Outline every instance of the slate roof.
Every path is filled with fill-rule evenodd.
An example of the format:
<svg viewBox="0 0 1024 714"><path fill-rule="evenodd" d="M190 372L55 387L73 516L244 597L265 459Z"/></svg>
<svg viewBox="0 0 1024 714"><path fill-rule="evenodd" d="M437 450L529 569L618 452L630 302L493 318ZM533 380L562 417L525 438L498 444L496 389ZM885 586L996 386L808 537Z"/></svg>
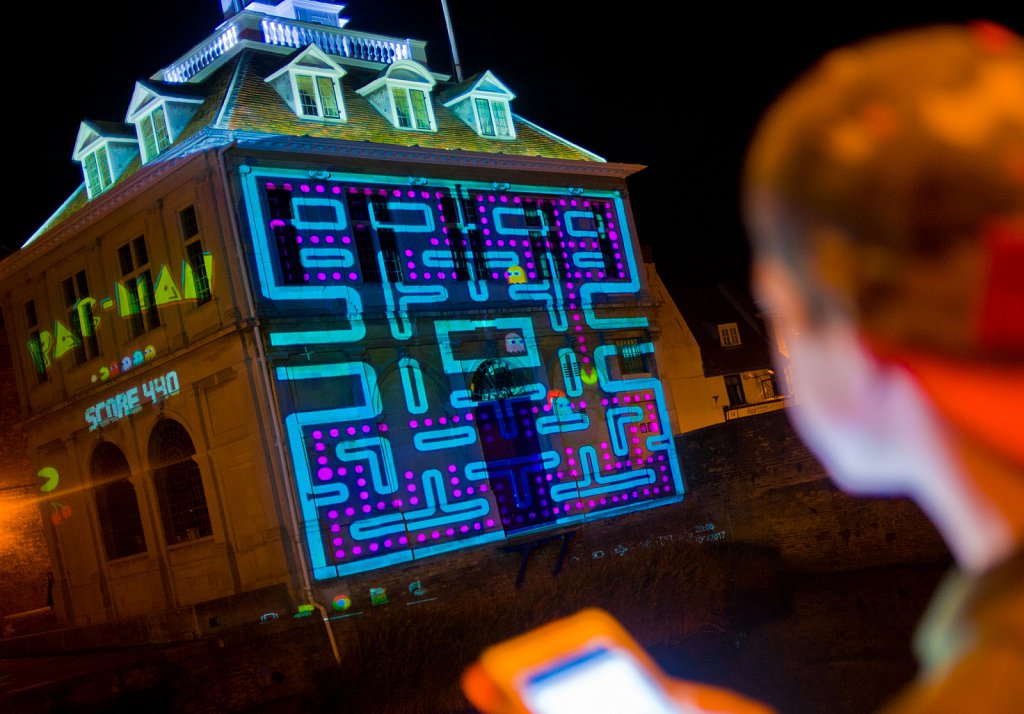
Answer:
<svg viewBox="0 0 1024 714"><path fill-rule="evenodd" d="M135 139L137 135L134 125L127 123L114 121L86 119L82 121L103 137L119 137Z"/></svg>
<svg viewBox="0 0 1024 714"><path fill-rule="evenodd" d="M380 72L350 67L341 82L347 122L300 119L265 79L290 61L291 57L253 48L245 48L204 82L196 84L177 84L154 80L140 80L141 84L164 97L205 98L190 121L175 139L166 154L206 127L266 134L333 139L442 150L540 157L591 162L603 160L513 114L516 138L512 140L498 140L481 137L441 103L441 95L450 85L439 84L431 94L437 125L437 132L401 130L394 127L355 91L379 76ZM29 240L65 221L88 203L84 182ZM90 119L90 125L110 131L123 131L123 123ZM137 157L121 174L116 183L124 182L143 167Z"/></svg>
<svg viewBox="0 0 1024 714"><path fill-rule="evenodd" d="M248 51L241 54L239 72L221 128L297 136L340 139L448 150L458 150L588 161L595 161L594 156L567 143L556 139L513 116L516 134L516 140L496 140L481 137L440 103L437 89L432 93L437 132L410 131L395 128L355 91L378 77L379 73L351 68L341 81L347 119L344 123L302 119L297 116L278 93L264 80L287 63L289 58L262 52Z"/></svg>
<svg viewBox="0 0 1024 714"><path fill-rule="evenodd" d="M764 323L758 316L758 309L743 290L719 284L711 285L690 285L676 298L677 305L700 348L704 374L708 377L732 374L762 369L772 369L770 341ZM736 323L742 343L738 346L722 347L717 325Z"/></svg>

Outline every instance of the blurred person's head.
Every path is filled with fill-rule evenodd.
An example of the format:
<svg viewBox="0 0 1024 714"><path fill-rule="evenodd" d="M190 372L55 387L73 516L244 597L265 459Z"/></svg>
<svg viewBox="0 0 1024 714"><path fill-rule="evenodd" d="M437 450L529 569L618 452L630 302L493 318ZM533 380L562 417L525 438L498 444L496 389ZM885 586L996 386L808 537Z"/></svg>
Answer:
<svg viewBox="0 0 1024 714"><path fill-rule="evenodd" d="M858 492L913 495L939 522L946 516L942 498L987 501L1005 496L1003 485L963 483L981 454L1001 473L1015 472L1024 490L1024 238L1024 40L991 22L966 26L939 26L895 33L831 52L795 83L770 108L753 138L744 175L744 210L754 249L754 292L787 342L797 404L793 415L799 430L842 486Z"/></svg>

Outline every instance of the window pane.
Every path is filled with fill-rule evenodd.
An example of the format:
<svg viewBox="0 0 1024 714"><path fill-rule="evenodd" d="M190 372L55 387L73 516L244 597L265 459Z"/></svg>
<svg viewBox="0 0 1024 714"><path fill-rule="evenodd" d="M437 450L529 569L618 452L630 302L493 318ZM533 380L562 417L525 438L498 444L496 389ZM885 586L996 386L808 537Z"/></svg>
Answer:
<svg viewBox="0 0 1024 714"><path fill-rule="evenodd" d="M417 129L430 129L430 120L427 106L425 93L421 90L412 89L410 92L411 101Z"/></svg>
<svg viewBox="0 0 1024 714"><path fill-rule="evenodd" d="M298 93L299 105L301 114L305 116L318 116L320 115L314 94L314 90L312 77L308 75L296 75L296 84Z"/></svg>
<svg viewBox="0 0 1024 714"><path fill-rule="evenodd" d="M155 137L158 152L163 151L170 143L168 130L165 119L164 111L163 107L159 107L152 113Z"/></svg>
<svg viewBox="0 0 1024 714"><path fill-rule="evenodd" d="M145 241L144 236L140 236L132 240L132 246L135 258L135 264L138 268L148 264L148 252Z"/></svg>
<svg viewBox="0 0 1024 714"><path fill-rule="evenodd" d="M130 274L134 270L134 265L131 253L130 244L126 244L118 248L118 257L122 276Z"/></svg>
<svg viewBox="0 0 1024 714"><path fill-rule="evenodd" d="M501 101L491 102L491 107L493 114L495 125L495 132L497 136L511 136L507 110L505 102Z"/></svg>
<svg viewBox="0 0 1024 714"><path fill-rule="evenodd" d="M99 180L97 161L94 152L86 155L83 165L85 169L85 176L90 195L94 196L102 190Z"/></svg>
<svg viewBox="0 0 1024 714"><path fill-rule="evenodd" d="M139 126L142 132L143 156L146 161L152 160L158 153L155 140L151 118L150 116L146 116L139 122Z"/></svg>
<svg viewBox="0 0 1024 714"><path fill-rule="evenodd" d="M95 153L98 169L101 189L107 188L112 182L108 158L108 154L106 148L101 146Z"/></svg>
<svg viewBox="0 0 1024 714"><path fill-rule="evenodd" d="M494 125L492 121L489 103L487 100L477 98L475 101L476 109L479 120L480 131L484 135L492 137L495 133Z"/></svg>
<svg viewBox="0 0 1024 714"><path fill-rule="evenodd" d="M645 354L641 349L640 341L636 338L631 339L615 340L620 355L621 373L625 375L648 373L648 368Z"/></svg>
<svg viewBox="0 0 1024 714"><path fill-rule="evenodd" d="M409 106L409 93L405 88L399 87L392 87L392 95L395 106L398 125L404 128L411 128L412 124Z"/></svg>
<svg viewBox="0 0 1024 714"><path fill-rule="evenodd" d="M317 77L317 85L321 103L325 117L335 119L340 118L338 102L335 90L334 80L328 77Z"/></svg>
<svg viewBox="0 0 1024 714"><path fill-rule="evenodd" d="M201 242L197 240L187 246L187 255L189 263L192 269L195 282L195 286L197 303L202 303L208 301L211 297L211 290L208 273Z"/></svg>
<svg viewBox="0 0 1024 714"><path fill-rule="evenodd" d="M179 213L180 222L183 239L187 239L198 234L199 230L196 212L194 206L188 206Z"/></svg>

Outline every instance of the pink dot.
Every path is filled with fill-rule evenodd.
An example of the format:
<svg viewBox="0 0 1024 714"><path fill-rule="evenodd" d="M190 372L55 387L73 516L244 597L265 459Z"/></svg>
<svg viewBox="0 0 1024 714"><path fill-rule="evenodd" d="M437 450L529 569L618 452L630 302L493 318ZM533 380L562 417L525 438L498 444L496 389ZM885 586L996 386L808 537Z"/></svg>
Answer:
<svg viewBox="0 0 1024 714"><path fill-rule="evenodd" d="M420 542L425 542L427 538L425 534L419 534L416 539Z"/></svg>
<svg viewBox="0 0 1024 714"><path fill-rule="evenodd" d="M400 545L404 545L408 543L408 540L406 536L400 536L399 539L399 543Z"/></svg>
<svg viewBox="0 0 1024 714"><path fill-rule="evenodd" d="M329 480L332 476L332 470L326 467L318 470L318 478L324 481Z"/></svg>
<svg viewBox="0 0 1024 714"><path fill-rule="evenodd" d="M361 547L359 546L353 546L352 551L353 555L359 555L362 551Z"/></svg>
<svg viewBox="0 0 1024 714"><path fill-rule="evenodd" d="M486 527L490 528L494 526L494 521L491 519L487 519L485 522Z"/></svg>

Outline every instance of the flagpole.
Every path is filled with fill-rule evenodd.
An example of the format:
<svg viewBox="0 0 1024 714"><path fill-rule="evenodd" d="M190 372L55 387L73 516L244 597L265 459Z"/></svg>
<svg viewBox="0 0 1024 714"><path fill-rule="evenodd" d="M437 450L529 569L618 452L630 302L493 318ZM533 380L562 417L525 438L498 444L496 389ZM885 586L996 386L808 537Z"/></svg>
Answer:
<svg viewBox="0 0 1024 714"><path fill-rule="evenodd" d="M447 0L441 0L441 4L443 9L447 30L449 37L454 65L454 69L457 82L461 82L463 78L462 75L462 70L457 50L453 28L447 2Z"/></svg>

